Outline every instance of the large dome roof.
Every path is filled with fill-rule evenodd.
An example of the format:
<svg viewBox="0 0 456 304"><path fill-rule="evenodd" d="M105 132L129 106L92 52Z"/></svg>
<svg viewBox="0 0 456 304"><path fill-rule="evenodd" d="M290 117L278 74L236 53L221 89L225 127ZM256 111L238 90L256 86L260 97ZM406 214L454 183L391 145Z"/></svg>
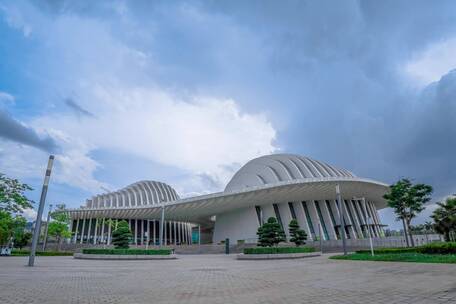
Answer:
<svg viewBox="0 0 456 304"><path fill-rule="evenodd" d="M86 206L90 208L109 207L126 207L130 206L153 205L161 204L161 202L166 202L178 200L179 196L175 190L170 186L164 183L155 181L139 181L117 191L94 196L86 202Z"/></svg>
<svg viewBox="0 0 456 304"><path fill-rule="evenodd" d="M226 187L224 191L234 191L249 187L299 179L333 177L353 178L357 176L347 170L337 168L322 162L298 155L288 154L274 154L260 157L252 160L247 163L240 169L236 173Z"/></svg>

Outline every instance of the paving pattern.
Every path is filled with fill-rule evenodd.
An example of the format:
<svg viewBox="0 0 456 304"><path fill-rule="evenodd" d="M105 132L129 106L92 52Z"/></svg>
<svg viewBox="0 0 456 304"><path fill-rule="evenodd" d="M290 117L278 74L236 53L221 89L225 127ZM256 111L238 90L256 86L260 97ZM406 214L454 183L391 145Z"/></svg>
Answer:
<svg viewBox="0 0 456 304"><path fill-rule="evenodd" d="M258 261L235 261L235 256L215 255L183 255L179 260L157 261L108 261L76 260L71 257L36 257L36 267L26 267L27 257L0 257L0 303L106 303L221 303L225 304L232 303L345 303L349 304L362 303L456 303L456 265L374 262L337 261L328 259L329 256L292 260Z"/></svg>

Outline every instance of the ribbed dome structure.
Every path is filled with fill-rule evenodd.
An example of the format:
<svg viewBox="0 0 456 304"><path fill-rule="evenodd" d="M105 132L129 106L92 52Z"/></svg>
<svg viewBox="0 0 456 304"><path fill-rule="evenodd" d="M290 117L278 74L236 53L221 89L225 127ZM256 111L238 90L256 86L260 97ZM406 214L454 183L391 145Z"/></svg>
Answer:
<svg viewBox="0 0 456 304"><path fill-rule="evenodd" d="M86 208L98 208L121 207L139 206L146 205L156 205L162 202L174 201L179 199L177 192L170 186L164 183L155 181L140 181L126 187L117 191L95 196L86 201Z"/></svg>
<svg viewBox="0 0 456 304"><path fill-rule="evenodd" d="M344 169L339 169L325 163L302 156L291 154L273 154L254 159L245 164L242 168L238 170L224 190L228 192L239 190L248 187L265 185L266 184L273 184L279 182L299 179L314 178L336 177L349 178L356 178L354 174Z"/></svg>

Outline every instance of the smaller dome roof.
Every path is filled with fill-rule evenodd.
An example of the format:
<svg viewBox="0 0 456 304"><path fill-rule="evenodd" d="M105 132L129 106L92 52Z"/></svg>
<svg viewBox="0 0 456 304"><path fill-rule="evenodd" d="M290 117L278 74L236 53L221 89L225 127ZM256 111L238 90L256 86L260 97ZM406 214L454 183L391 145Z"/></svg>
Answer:
<svg viewBox="0 0 456 304"><path fill-rule="evenodd" d="M234 191L249 187L299 179L331 177L355 178L356 176L348 170L337 168L330 165L307 157L291 154L273 154L259 157L249 161L237 171L226 187L224 191Z"/></svg>

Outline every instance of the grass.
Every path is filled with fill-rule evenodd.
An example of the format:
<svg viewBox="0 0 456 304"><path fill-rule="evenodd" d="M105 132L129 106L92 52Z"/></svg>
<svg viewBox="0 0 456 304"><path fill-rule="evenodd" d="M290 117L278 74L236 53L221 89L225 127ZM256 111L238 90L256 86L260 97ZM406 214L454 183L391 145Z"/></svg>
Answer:
<svg viewBox="0 0 456 304"><path fill-rule="evenodd" d="M303 253L314 252L315 250L314 248L310 247L255 247L253 248L245 248L244 250L244 254L277 254L296 253Z"/></svg>
<svg viewBox="0 0 456 304"><path fill-rule="evenodd" d="M57 251L37 251L36 254L36 256L72 256L73 254L73 252ZM26 256L30 255L30 251L28 250L12 250L11 255L12 256Z"/></svg>
<svg viewBox="0 0 456 304"><path fill-rule="evenodd" d="M368 261L376 261L399 262L405 262L428 263L456 263L456 254L426 254L410 252L403 253L381 253L371 256L370 253L357 253L346 255L347 256L339 255L330 257L330 259L343 260Z"/></svg>
<svg viewBox="0 0 456 304"><path fill-rule="evenodd" d="M143 249L106 249L90 248L88 249L82 249L82 253L85 254L92 254L113 255L170 255L172 250L170 249L151 249L147 250Z"/></svg>

